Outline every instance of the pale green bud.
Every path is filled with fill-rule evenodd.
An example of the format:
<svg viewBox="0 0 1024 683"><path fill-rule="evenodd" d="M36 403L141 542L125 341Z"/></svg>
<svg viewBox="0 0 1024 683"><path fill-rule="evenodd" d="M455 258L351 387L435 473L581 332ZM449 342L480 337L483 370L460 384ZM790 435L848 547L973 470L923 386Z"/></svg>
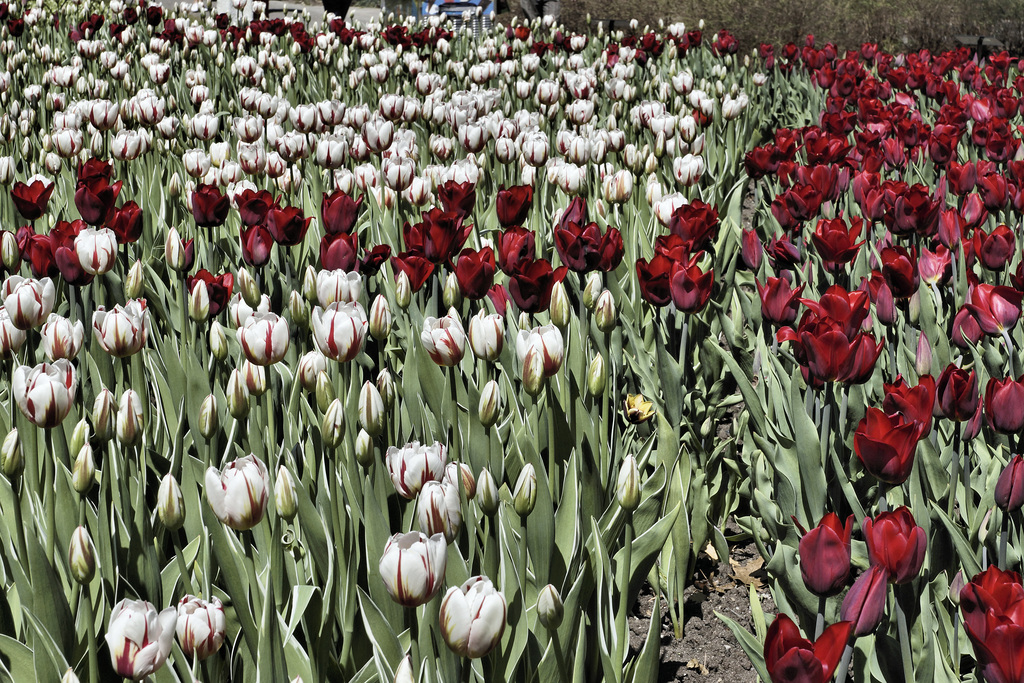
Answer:
<svg viewBox="0 0 1024 683"><path fill-rule="evenodd" d="M637 463L633 455L627 455L623 461L619 472L616 489L616 498L619 504L625 511L632 512L637 508L640 502L640 492L639 473Z"/></svg>
<svg viewBox="0 0 1024 683"><path fill-rule="evenodd" d="M603 290L602 276L598 273L591 273L587 279L583 293L583 301L585 306L588 310L593 311L596 305L598 298Z"/></svg>
<svg viewBox="0 0 1024 683"><path fill-rule="evenodd" d="M411 302L412 292L411 283L407 274L404 271L399 273L396 279L395 290L395 299L398 306L403 310L407 309Z"/></svg>
<svg viewBox="0 0 1024 683"><path fill-rule="evenodd" d="M95 398L92 409L92 422L94 431L97 438L101 441L109 441L114 435L114 423L113 414L114 396L109 390L104 388Z"/></svg>
<svg viewBox="0 0 1024 683"><path fill-rule="evenodd" d="M532 464L528 463L523 467L515 486L513 496L513 505L516 513L523 517L528 516L533 510L536 504L537 488L537 478L535 469Z"/></svg>
<svg viewBox="0 0 1024 683"><path fill-rule="evenodd" d="M552 287L549 311L551 322L558 327L565 328L569 324L571 317L571 306L563 282L560 281L555 283Z"/></svg>
<svg viewBox="0 0 1024 683"><path fill-rule="evenodd" d="M486 383L481 393L478 409L478 415L481 423L485 428L489 428L495 424L499 417L501 410L501 400L500 387L497 381L492 379Z"/></svg>
<svg viewBox="0 0 1024 683"><path fill-rule="evenodd" d="M377 436L383 431L384 423L384 405L380 393L373 383L366 381L360 392L358 404L358 413L359 423L363 430L372 436Z"/></svg>
<svg viewBox="0 0 1024 683"><path fill-rule="evenodd" d="M89 442L91 430L87 419L82 418L76 425L69 443L69 453L78 453L85 444Z"/></svg>
<svg viewBox="0 0 1024 683"><path fill-rule="evenodd" d="M75 674L74 669L69 667L63 676L60 683L80 683L79 677Z"/></svg>
<svg viewBox="0 0 1024 683"><path fill-rule="evenodd" d="M144 294L144 281L143 270L141 261L135 261L128 272L125 281L125 293L126 299L138 299Z"/></svg>
<svg viewBox="0 0 1024 683"><path fill-rule="evenodd" d="M396 391L393 379L388 369L384 368L379 373L376 380L376 384L377 388L380 393L386 411L390 411L393 407L395 402Z"/></svg>
<svg viewBox="0 0 1024 683"><path fill-rule="evenodd" d="M484 513L489 516L497 512L500 502L500 498L495 480L488 469L483 469L477 479L477 490L476 501Z"/></svg>
<svg viewBox="0 0 1024 683"><path fill-rule="evenodd" d="M372 437L365 430L361 429L357 436L355 446L355 456L358 463L365 468L369 468L374 463L374 447Z"/></svg>
<svg viewBox="0 0 1024 683"><path fill-rule="evenodd" d="M210 303L208 289L204 281L196 280L189 295L188 306L188 313L190 318L199 323L204 323L209 318L210 308Z"/></svg>
<svg viewBox="0 0 1024 683"><path fill-rule="evenodd" d="M442 296L445 309L460 308L462 301L462 294L456 277L454 273L449 273L445 281Z"/></svg>
<svg viewBox="0 0 1024 683"><path fill-rule="evenodd" d="M216 396L210 393L203 401L200 408L199 419L199 430L201 435L207 440L211 439L218 429L219 425L219 414Z"/></svg>
<svg viewBox="0 0 1024 683"><path fill-rule="evenodd" d="M537 601L537 611L538 619L544 627L550 630L557 629L561 623L564 615L564 609L562 600L558 591L553 585L549 584L540 591Z"/></svg>
<svg viewBox="0 0 1024 683"><path fill-rule="evenodd" d="M371 308L368 323L368 331L373 338L379 341L385 340L390 334L392 326L392 316L389 304L385 295L379 295L375 298Z"/></svg>
<svg viewBox="0 0 1024 683"><path fill-rule="evenodd" d="M275 504L278 514L284 519L289 522L295 517L298 507L298 502L295 481L288 469L282 465L278 470L277 479L275 483Z"/></svg>
<svg viewBox="0 0 1024 683"><path fill-rule="evenodd" d="M0 468L5 476L12 480L21 474L24 468L22 453L18 429L13 427L7 434L0 449Z"/></svg>
<svg viewBox="0 0 1024 683"><path fill-rule="evenodd" d="M86 442L79 450L73 466L72 477L72 485L76 492L82 495L87 494L94 484L96 471L94 456L92 447Z"/></svg>
<svg viewBox="0 0 1024 683"><path fill-rule="evenodd" d="M222 362L228 357L228 345L227 338L224 327L216 320L211 323L209 334L210 349L212 354L217 361Z"/></svg>
<svg viewBox="0 0 1024 683"><path fill-rule="evenodd" d="M304 331L309 328L310 316L309 308L306 302L298 292L293 290L289 296L288 307L289 313L292 323Z"/></svg>
<svg viewBox="0 0 1024 683"><path fill-rule="evenodd" d="M0 257L2 257L2 263L7 271L17 273L21 264L20 251L18 247L16 238L14 233L10 231L0 231Z"/></svg>
<svg viewBox="0 0 1024 683"><path fill-rule="evenodd" d="M595 397L600 397L605 390L607 382L607 373L603 356L597 355L591 362L588 369L587 378L587 386L589 394Z"/></svg>
<svg viewBox="0 0 1024 683"><path fill-rule="evenodd" d="M261 293L255 279L246 269L239 269L238 273L235 280L243 299L248 306L254 309L258 308L262 299Z"/></svg>
<svg viewBox="0 0 1024 683"><path fill-rule="evenodd" d="M599 329L603 332L610 332L615 326L617 322L617 311L613 296L609 290L604 289L598 298L594 313L596 323Z"/></svg>
<svg viewBox="0 0 1024 683"><path fill-rule="evenodd" d="M316 376L315 391L316 399L318 408L321 414L325 414L331 404L336 398L336 394L332 383L326 371L320 371Z"/></svg>
<svg viewBox="0 0 1024 683"><path fill-rule="evenodd" d="M925 332L921 332L918 342L917 351L915 359L915 371L919 377L931 373L932 359L932 349L928 338Z"/></svg>
<svg viewBox="0 0 1024 683"><path fill-rule="evenodd" d="M249 392L242 374L240 370L234 369L229 377L226 393L229 413L236 419L241 419L248 415L249 411Z"/></svg>
<svg viewBox="0 0 1024 683"><path fill-rule="evenodd" d="M545 378L544 357L543 348L538 345L530 347L523 362L523 386L526 392L532 397L538 396L545 385Z"/></svg>
<svg viewBox="0 0 1024 683"><path fill-rule="evenodd" d="M128 389L122 394L116 419L116 434L119 442L125 445L136 445L141 439L144 428L144 417L142 401L140 395L132 389Z"/></svg>
<svg viewBox="0 0 1024 683"><path fill-rule="evenodd" d="M318 303L317 272L315 268L311 265L307 265L306 269L304 270L302 284L302 295L309 303Z"/></svg>
<svg viewBox="0 0 1024 683"><path fill-rule="evenodd" d="M329 406L323 417L321 428L322 437L324 444L327 448L334 449L340 444L342 439L344 426L344 408L340 399L335 398Z"/></svg>
<svg viewBox="0 0 1024 683"><path fill-rule="evenodd" d="M169 530L175 530L181 527L184 521L185 510L182 492L174 476L169 473L162 479L158 492L157 503L157 513L164 526Z"/></svg>
<svg viewBox="0 0 1024 683"><path fill-rule="evenodd" d="M95 552L92 540L87 530L83 526L79 526L73 533L69 549L69 568L73 579L81 585L89 584L95 574Z"/></svg>

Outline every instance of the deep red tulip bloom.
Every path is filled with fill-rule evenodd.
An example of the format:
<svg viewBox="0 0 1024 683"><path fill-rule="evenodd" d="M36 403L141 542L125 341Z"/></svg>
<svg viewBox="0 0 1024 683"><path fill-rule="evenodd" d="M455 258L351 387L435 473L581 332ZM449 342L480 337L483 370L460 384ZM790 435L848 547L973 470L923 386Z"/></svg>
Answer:
<svg viewBox="0 0 1024 683"><path fill-rule="evenodd" d="M587 208L586 201L583 197L577 196L571 200L569 205L563 212L559 220L557 227L565 228L570 224L582 225L587 223Z"/></svg>
<svg viewBox="0 0 1024 683"><path fill-rule="evenodd" d="M302 243L312 218L304 217L301 208L287 206L279 208L275 207L270 209L267 214L267 227L276 242L283 246L294 246Z"/></svg>
<svg viewBox="0 0 1024 683"><path fill-rule="evenodd" d="M972 192L975 187L977 180L976 165L972 162L968 162L962 165L952 160L946 170L946 180L949 191L958 196L964 196Z"/></svg>
<svg viewBox="0 0 1024 683"><path fill-rule="evenodd" d="M922 438L930 433L933 415L936 392L935 380L929 375L920 376L917 386L909 386L900 375L893 384L883 384L884 394L882 409L886 414L891 416L900 413L909 421L917 423L920 429L920 437Z"/></svg>
<svg viewBox="0 0 1024 683"><path fill-rule="evenodd" d="M866 382L870 379L883 346L882 342L876 343L872 334L861 334L856 336L851 344L851 352L852 358L847 374L840 379L848 384L861 384Z"/></svg>
<svg viewBox="0 0 1024 683"><path fill-rule="evenodd" d="M606 272L616 269L624 254L624 246L620 232L615 228L610 228L602 235L597 224L593 222L582 226L575 223L567 223L563 222L564 227L555 227L554 238L556 249L563 263L568 268L578 273L587 273L597 270Z"/></svg>
<svg viewBox="0 0 1024 683"><path fill-rule="evenodd" d="M1003 470L997 482L994 494L996 505L1005 511L1017 510L1024 506L1024 458L1020 455L1015 455Z"/></svg>
<svg viewBox="0 0 1024 683"><path fill-rule="evenodd" d="M133 201L127 201L121 207L114 210L107 226L116 234L119 244L134 243L140 239L143 229L143 215L139 206Z"/></svg>
<svg viewBox="0 0 1024 683"><path fill-rule="evenodd" d="M112 176L113 166L112 162L102 160L96 157L91 157L86 161L79 165L77 172L77 183L84 183L86 184L98 181L106 181L108 184Z"/></svg>
<svg viewBox="0 0 1024 683"><path fill-rule="evenodd" d="M853 636L862 637L871 633L881 623L884 613L888 589L889 575L886 569L879 565L871 565L868 570L859 576L844 598L840 611L840 618L851 623Z"/></svg>
<svg viewBox="0 0 1024 683"><path fill-rule="evenodd" d="M324 192L321 207L321 220L325 233L331 235L351 233L355 225L363 199L362 194L355 200L339 190L329 195Z"/></svg>
<svg viewBox="0 0 1024 683"><path fill-rule="evenodd" d="M1001 335L1004 330L1009 331L1015 326L1021 315L1021 304L1024 294L1010 287L999 285L978 284L973 290L966 306L977 321L979 326L984 333L990 335Z"/></svg>
<svg viewBox="0 0 1024 683"><path fill-rule="evenodd" d="M357 234L340 232L325 234L320 243L320 255L321 267L326 270L342 270L349 272L355 270L358 262L359 242Z"/></svg>
<svg viewBox="0 0 1024 683"><path fill-rule="evenodd" d="M963 240L969 233L971 228L961 214L955 209L945 209L939 212L938 225L936 236L940 243L948 248L952 248Z"/></svg>
<svg viewBox="0 0 1024 683"><path fill-rule="evenodd" d="M666 305L672 300L670 282L671 272L675 263L673 260L661 254L656 254L649 262L644 259L638 259L636 266L638 281L642 298L653 305L661 307Z"/></svg>
<svg viewBox="0 0 1024 683"><path fill-rule="evenodd" d="M1015 572L1002 571L993 565L984 572L976 576L961 591L961 608L967 633L972 642L982 677L990 683L1016 683L1024 679L1024 590L1021 586L1021 577Z"/></svg>
<svg viewBox="0 0 1024 683"><path fill-rule="evenodd" d="M113 213L116 200L120 192L122 185L121 180L111 184L104 178L95 178L85 182L79 181L75 192L74 201L83 220L90 225L95 226L100 225L109 221Z"/></svg>
<svg viewBox="0 0 1024 683"><path fill-rule="evenodd" d="M989 424L995 431L1005 434L1014 434L1024 429L1024 381L1023 377L1015 381L1011 378L998 379L990 378L986 387L984 401L985 411Z"/></svg>
<svg viewBox="0 0 1024 683"><path fill-rule="evenodd" d="M827 289L818 301L799 299L818 319L827 319L835 323L850 338L857 334L870 313L870 297L867 292L858 290L849 292L838 285L833 285Z"/></svg>
<svg viewBox="0 0 1024 683"><path fill-rule="evenodd" d="M11 195L17 210L26 220L33 221L38 219L44 215L50 198L55 188L55 184L37 178L30 185L22 182L15 182L11 191Z"/></svg>
<svg viewBox="0 0 1024 683"><path fill-rule="evenodd" d="M928 188L917 183L895 198L891 212L882 217L890 231L895 235L905 235L915 233L922 235L931 235L937 227L939 212L942 206L938 200L934 200Z"/></svg>
<svg viewBox="0 0 1024 683"><path fill-rule="evenodd" d="M216 185L208 184L200 184L192 194L191 199L193 216L198 227L216 227L224 224L230 209L230 199L219 191Z"/></svg>
<svg viewBox="0 0 1024 683"><path fill-rule="evenodd" d="M795 173L797 180L800 184L813 186L821 195L823 202L835 201L838 197L841 188L839 181L841 168L837 165L819 165L815 166L797 166Z"/></svg>
<svg viewBox="0 0 1024 683"><path fill-rule="evenodd" d="M251 227L264 224L270 209L278 205L278 201L268 190L257 190L246 189L235 196L235 203L238 209L241 220L243 226Z"/></svg>
<svg viewBox="0 0 1024 683"><path fill-rule="evenodd" d="M835 513L827 513L816 527L807 532L800 526L802 534L798 548L799 552L801 573L805 585L812 593L821 597L833 596L842 591L849 579L851 558L851 540L854 518L851 514L844 524Z"/></svg>
<svg viewBox="0 0 1024 683"><path fill-rule="evenodd" d="M64 246L59 246L54 251L54 260L59 270L61 275L70 285L80 287L90 283L94 280L94 275L85 271L82 267L77 253L74 249Z"/></svg>
<svg viewBox="0 0 1024 683"><path fill-rule="evenodd" d="M32 232L26 232L18 242L22 260L28 262L34 278L55 277L60 273L55 257L55 244L50 235L38 235Z"/></svg>
<svg viewBox="0 0 1024 683"><path fill-rule="evenodd" d="M506 288L502 285L498 284L493 286L488 292L487 296L494 306L495 312L504 317L507 311L509 301L509 297Z"/></svg>
<svg viewBox="0 0 1024 683"><path fill-rule="evenodd" d="M690 244L680 236L673 234L656 237L654 248L654 253L665 257L674 262L681 262L686 261L690 258L691 254Z"/></svg>
<svg viewBox="0 0 1024 683"><path fill-rule="evenodd" d="M464 224L462 218L454 213L435 208L422 214L422 221L412 225L406 223L403 229L403 238L408 251L421 254L434 264L451 263L451 259L460 252L472 229L472 225Z"/></svg>
<svg viewBox="0 0 1024 683"><path fill-rule="evenodd" d="M793 269L802 261L802 257L799 247L790 240L789 235L784 235L780 236L773 236L765 248L765 251L773 263L774 267L778 270L788 270Z"/></svg>
<svg viewBox="0 0 1024 683"><path fill-rule="evenodd" d="M803 289L803 285L793 289L791 283L785 278L779 278L769 277L766 285L762 285L759 281L755 280L761 304L762 317L766 320L777 325L788 325L795 322L800 305L799 296Z"/></svg>
<svg viewBox="0 0 1024 683"><path fill-rule="evenodd" d="M948 283L952 275L952 266L951 251L940 244L934 251L925 248L921 250L918 262L918 271L921 279L928 284L944 285Z"/></svg>
<svg viewBox="0 0 1024 683"><path fill-rule="evenodd" d="M499 223L504 228L521 225L528 215L532 205L533 195L533 188L528 184L499 189L497 194L496 203L496 211Z"/></svg>
<svg viewBox="0 0 1024 683"><path fill-rule="evenodd" d="M974 234L974 250L983 267L990 270L1001 271L1016 252L1016 239L1014 233L1005 225L1000 225L987 235L980 227Z"/></svg>
<svg viewBox="0 0 1024 683"><path fill-rule="evenodd" d="M191 293L197 283L201 281L205 283L209 297L209 313L211 317L215 316L227 306L233 290L233 274L225 273L215 277L209 271L202 269L193 276L186 277L186 288Z"/></svg>
<svg viewBox="0 0 1024 683"><path fill-rule="evenodd" d="M274 240L268 229L258 224L251 227L242 227L240 234L240 239L243 261L250 266L262 267L269 261Z"/></svg>
<svg viewBox="0 0 1024 683"><path fill-rule="evenodd" d="M434 272L435 266L433 262L416 252L403 252L391 257L391 261L396 279L401 271L406 274L410 282L412 291L417 292Z"/></svg>
<svg viewBox="0 0 1024 683"><path fill-rule="evenodd" d="M990 173L978 178L977 185L982 201L986 209L991 212L1001 210L1006 206L1008 199L1008 195L1007 182L1004 176L998 173Z"/></svg>
<svg viewBox="0 0 1024 683"><path fill-rule="evenodd" d="M881 566L888 572L890 582L898 584L909 582L918 575L923 565L927 544L924 530L918 526L908 508L902 506L892 511L880 513L874 520L867 518L863 521L863 531L867 544L870 563Z"/></svg>
<svg viewBox="0 0 1024 683"><path fill-rule="evenodd" d="M457 183L453 180L448 180L437 188L439 200L445 212L453 213L463 219L472 215L476 200L475 185L468 181L461 183Z"/></svg>
<svg viewBox="0 0 1024 683"><path fill-rule="evenodd" d="M958 422L971 419L975 414L980 399L979 394L978 379L974 370L968 371L960 368L951 363L941 374L936 385L936 397L942 413L947 418Z"/></svg>
<svg viewBox="0 0 1024 683"><path fill-rule="evenodd" d="M835 270L840 266L851 262L856 256L864 241L857 241L860 236L863 226L863 220L858 217L851 220L848 229L842 216L830 220L826 219L819 220L815 232L810 236L816 250L828 269Z"/></svg>
<svg viewBox="0 0 1024 683"><path fill-rule="evenodd" d="M455 265L455 273L458 284L463 297L474 300L482 299L492 286L496 269L494 254L491 247L484 247L479 252L468 248L461 252Z"/></svg>
<svg viewBox="0 0 1024 683"><path fill-rule="evenodd" d="M672 300L677 309L686 313L696 313L703 309L710 298L714 281L714 269L704 272L696 263L698 256L694 255L688 262L675 263L672 268L670 279L670 288Z"/></svg>
<svg viewBox="0 0 1024 683"><path fill-rule="evenodd" d="M919 275L917 265L916 248L909 251L901 246L890 246L883 249L880 254L882 265L882 273L894 297L900 299L910 298L919 288Z"/></svg>
<svg viewBox="0 0 1024 683"><path fill-rule="evenodd" d="M554 270L546 259L538 259L527 263L523 262L519 264L518 270L511 275L508 284L508 292L511 298L521 310L530 313L535 313L546 310L550 303L551 291L554 283L562 280L568 270L564 265Z"/></svg>
<svg viewBox="0 0 1024 683"><path fill-rule="evenodd" d="M951 343L962 349L966 349L971 345L975 345L981 340L983 333L976 319L966 307L962 307L957 313L954 319L951 339Z"/></svg>
<svg viewBox="0 0 1024 683"><path fill-rule="evenodd" d="M695 199L692 203L680 205L672 214L669 221L670 232L683 238L689 245L689 251L698 251L706 248L715 238L719 224L717 208Z"/></svg>
<svg viewBox="0 0 1024 683"><path fill-rule="evenodd" d="M764 248L756 231L744 229L742 234L741 249L741 258L745 266L749 269L755 271L759 269L763 259L764 252Z"/></svg>
<svg viewBox="0 0 1024 683"><path fill-rule="evenodd" d="M498 237L498 255L497 264L502 271L507 274L515 272L519 263L533 261L535 257L535 236L533 232L518 226L512 226L500 233Z"/></svg>
<svg viewBox="0 0 1024 683"><path fill-rule="evenodd" d="M814 644L802 637L796 624L785 614L780 614L772 623L767 632L764 647L765 664L772 683L826 683L833 678L849 638L852 624L844 621L828 626Z"/></svg>
<svg viewBox="0 0 1024 683"><path fill-rule="evenodd" d="M881 481L891 484L902 484L908 477L913 466L916 449L920 436L920 428L917 422L909 421L899 412L891 416L876 408L869 407L864 418L860 421L854 435L854 450L868 473Z"/></svg>
<svg viewBox="0 0 1024 683"><path fill-rule="evenodd" d="M365 275L373 275L377 274L385 261L387 261L391 254L391 246L386 245L378 245L366 251L363 256L358 265L359 272Z"/></svg>

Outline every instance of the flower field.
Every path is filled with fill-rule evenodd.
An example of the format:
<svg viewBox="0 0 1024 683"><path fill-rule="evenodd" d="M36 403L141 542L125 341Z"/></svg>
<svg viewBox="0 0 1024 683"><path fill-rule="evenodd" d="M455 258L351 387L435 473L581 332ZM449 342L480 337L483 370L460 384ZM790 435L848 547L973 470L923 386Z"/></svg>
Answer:
<svg viewBox="0 0 1024 683"><path fill-rule="evenodd" d="M677 25L577 36L545 21L496 27L476 38L434 20L364 26L267 15L264 3L233 0L250 20L117 0L60 7L0 3L0 256L0 397L0 681L658 681L664 617L675 638L686 630L684 594L703 555L727 558L736 543L754 543L780 615L770 620L751 586L752 633L720 614L762 681L1024 681L1020 511L1024 501L1023 262L1018 244L1024 206L1023 65L1000 53L981 60L969 52L889 54L870 44L844 54L831 45L740 46L729 32ZM646 639L631 646L628 623L642 590L655 596Z"/></svg>

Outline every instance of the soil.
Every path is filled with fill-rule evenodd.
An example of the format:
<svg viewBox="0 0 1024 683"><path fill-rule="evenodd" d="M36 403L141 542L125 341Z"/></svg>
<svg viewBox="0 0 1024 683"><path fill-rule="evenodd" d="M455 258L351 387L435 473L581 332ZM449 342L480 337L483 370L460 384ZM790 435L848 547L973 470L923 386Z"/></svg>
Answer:
<svg viewBox="0 0 1024 683"><path fill-rule="evenodd" d="M728 628L714 613L723 613L753 633L749 592L749 584L755 585L767 623L771 622L776 609L772 596L763 583L767 578L755 545L751 543L732 548L728 561L720 561L702 552L693 581L684 594L685 635L679 640L675 639L666 604L661 606L661 660L659 680L664 683L683 681L698 683L757 683L758 677L749 660ZM629 622L631 651L639 652L647 637L654 600L653 590L648 586L641 594Z"/></svg>

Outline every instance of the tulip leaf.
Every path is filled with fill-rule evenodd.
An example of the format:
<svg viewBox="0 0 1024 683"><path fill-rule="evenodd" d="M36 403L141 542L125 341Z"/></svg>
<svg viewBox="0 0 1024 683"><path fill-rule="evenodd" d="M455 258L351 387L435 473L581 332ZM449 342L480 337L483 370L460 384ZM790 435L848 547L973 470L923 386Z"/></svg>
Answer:
<svg viewBox="0 0 1024 683"><path fill-rule="evenodd" d="M941 505L938 501L930 500L933 514L937 516L948 532L957 551L957 558L963 567L965 576L972 577L981 572L981 564L977 556L977 552L964 536L959 527L950 520L942 509Z"/></svg>
<svg viewBox="0 0 1024 683"><path fill-rule="evenodd" d="M632 668L626 679L632 683L657 683L659 676L661 627L660 594L656 594L652 608L651 618L648 627L648 632L642 650L632 663Z"/></svg>
<svg viewBox="0 0 1024 683"><path fill-rule="evenodd" d="M33 657L33 651L26 645L6 635L0 635L0 651L5 659L0 665L5 668L5 680L12 683L37 679Z"/></svg>
<svg viewBox="0 0 1024 683"><path fill-rule="evenodd" d="M360 607L359 612L362 618L366 634L372 642L374 650L374 657L381 680L388 681L394 680L394 673L403 658L404 653L392 623L387 620L369 595L360 587L357 592L357 599Z"/></svg>
<svg viewBox="0 0 1024 683"><path fill-rule="evenodd" d="M750 660L762 683L772 683L764 661L763 644L744 628L728 617L717 611L714 614L729 628Z"/></svg>
<svg viewBox="0 0 1024 683"><path fill-rule="evenodd" d="M758 396L748 375L742 370L733 356L720 346L708 338L704 343L705 352L710 352L721 357L723 363L735 379L738 387L743 396L745 403L745 407L758 431L763 432L765 424L765 417L762 399Z"/></svg>

